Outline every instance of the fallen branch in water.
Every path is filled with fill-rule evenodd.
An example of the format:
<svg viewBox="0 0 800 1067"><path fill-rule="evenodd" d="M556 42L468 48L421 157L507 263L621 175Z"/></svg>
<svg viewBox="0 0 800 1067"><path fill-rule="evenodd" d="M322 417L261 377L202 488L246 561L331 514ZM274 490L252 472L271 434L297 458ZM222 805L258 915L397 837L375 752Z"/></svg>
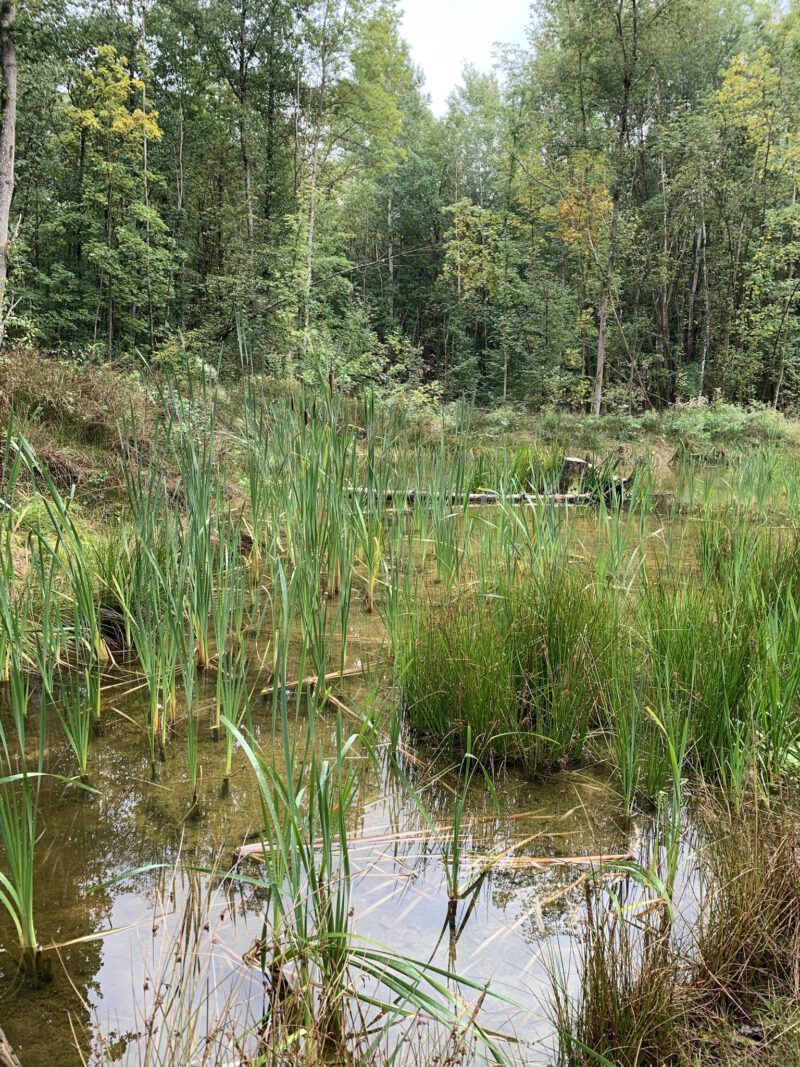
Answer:
<svg viewBox="0 0 800 1067"><path fill-rule="evenodd" d="M312 686L317 686L321 680L324 684L337 680L356 676L363 673L364 669L363 665L357 666L340 671L332 671L327 674L321 679L319 675L313 675L287 683L280 688L295 690ZM271 695L276 689L276 685L270 685L261 690L261 696Z"/></svg>
<svg viewBox="0 0 800 1067"><path fill-rule="evenodd" d="M590 505L597 502L597 496L590 492L570 492L546 494L520 493L503 494L493 491L487 491L464 494L454 493L448 494L434 493L424 490L389 490L382 494L364 487L348 487L347 492L350 497L357 496L376 499L381 498L388 504L392 505L398 502L413 505L416 501L441 500L453 506L486 506L500 503L521 504L553 503L561 505Z"/></svg>
<svg viewBox="0 0 800 1067"><path fill-rule="evenodd" d="M601 854L585 856L569 856L565 857L553 856L548 857L536 856L506 856L499 860L485 859L474 859L473 863L506 869L518 870L556 866L565 866L594 865L635 860L636 856L630 852L625 854Z"/></svg>
<svg viewBox="0 0 800 1067"><path fill-rule="evenodd" d="M0 1027L0 1067L21 1067L21 1064L12 1047L8 1041L2 1029Z"/></svg>

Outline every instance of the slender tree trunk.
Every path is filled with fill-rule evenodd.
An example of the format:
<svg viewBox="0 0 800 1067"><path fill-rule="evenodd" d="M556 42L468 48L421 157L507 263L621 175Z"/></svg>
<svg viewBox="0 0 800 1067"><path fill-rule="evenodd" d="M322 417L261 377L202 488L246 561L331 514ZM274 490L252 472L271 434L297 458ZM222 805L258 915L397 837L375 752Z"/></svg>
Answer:
<svg viewBox="0 0 800 1067"><path fill-rule="evenodd" d="M254 239L254 214L252 196L252 184L251 163L247 141L245 127L244 106L242 106L239 123L241 153L242 157L247 234L248 240L251 244Z"/></svg>
<svg viewBox="0 0 800 1067"><path fill-rule="evenodd" d="M252 243L254 239L254 214L252 198L252 185L251 162L247 138L245 109L248 95L248 70L246 40L247 4L242 4L240 16L239 63L238 79L239 131L243 170L246 220L248 241Z"/></svg>
<svg viewBox="0 0 800 1067"><path fill-rule="evenodd" d="M623 162L628 130L628 116L633 80L638 58L638 0L631 0L632 17L631 40L627 42L624 26L623 13L625 0L618 0L615 15L615 30L623 64L622 91L618 113L614 185L612 199L612 214L610 223L608 256L598 311L598 334L596 368L591 414L599 416L601 410L606 359L608 315L616 259L620 217Z"/></svg>
<svg viewBox="0 0 800 1067"><path fill-rule="evenodd" d="M694 351L694 311L699 283L705 226L703 222L696 231L695 242L694 269L688 304L685 349L686 363L692 363Z"/></svg>
<svg viewBox="0 0 800 1067"><path fill-rule="evenodd" d="M275 164L276 112L276 65L275 52L276 48L275 31L276 16L274 3L271 8L268 61L267 120L266 143L266 172L264 206L264 218L267 223L271 222L273 213L276 188Z"/></svg>
<svg viewBox="0 0 800 1067"><path fill-rule="evenodd" d="M613 280L620 211L620 196L618 187L613 195L612 216L609 234L609 253L598 312L598 334L595 378L591 413L598 417L601 410L606 358L607 330L609 306Z"/></svg>
<svg viewBox="0 0 800 1067"><path fill-rule="evenodd" d="M660 179L662 199L662 268L663 276L658 301L659 337L659 344L663 365L666 370L672 362L669 323L669 276L668 272L669 256L669 243L667 201L666 174L663 153L660 158ZM675 393L675 373L670 389L670 399L674 399ZM678 371L678 360L675 359L673 369L674 373Z"/></svg>
<svg viewBox="0 0 800 1067"><path fill-rule="evenodd" d="M794 284L788 294L784 303L781 320L774 347L773 358L780 352L778 368L778 374L774 390L772 406L773 410L777 410L785 375L786 363L786 356L787 330L789 314L800 287L800 282ZM792 285L794 277L794 265L791 266L787 280L788 285Z"/></svg>
<svg viewBox="0 0 800 1067"><path fill-rule="evenodd" d="M387 260L388 274L388 294L389 316L390 320L394 321L394 257L393 234L393 225L394 221L392 196L390 196L388 202L387 224L388 234Z"/></svg>
<svg viewBox="0 0 800 1067"><path fill-rule="evenodd" d="M707 248L707 232L704 220L703 225L702 250L702 266L704 315L703 338L698 394L701 398L704 394L705 379L710 339L710 293L708 279Z"/></svg>
<svg viewBox="0 0 800 1067"><path fill-rule="evenodd" d="M177 192L176 207L176 214L179 218L183 211L185 179L184 174L184 153L185 131L185 119L183 95L181 95L179 110L178 151L178 165L176 179Z"/></svg>
<svg viewBox="0 0 800 1067"><path fill-rule="evenodd" d="M320 48L320 79L315 118L311 162L306 250L306 286L304 310L304 343L307 347L310 324L310 309L314 275L314 252L320 155L323 126L325 116L328 69L328 53L327 36L330 8L326 6L322 29L322 42Z"/></svg>
<svg viewBox="0 0 800 1067"><path fill-rule="evenodd" d="M110 360L113 353L114 315L114 300L113 277L109 270L107 277L107 356ZM109 250L113 249L113 201L111 187L108 183L107 188L106 219L106 242Z"/></svg>
<svg viewBox="0 0 800 1067"><path fill-rule="evenodd" d="M4 2L0 8L0 51L3 77L2 96L3 112L0 127L0 343L2 343L5 327L5 299L7 282L10 212L14 188L14 170L16 131L17 85L17 63L13 29L16 11L14 3Z"/></svg>
<svg viewBox="0 0 800 1067"><path fill-rule="evenodd" d="M148 139L145 132L143 139L143 192L146 211L145 234L147 252L146 273L147 311L149 348L151 353L155 351L155 336L154 313L151 268L151 244L149 175L148 152ZM142 48L146 51L146 3L142 4ZM142 110L146 114L148 104L146 90L145 76L143 71L142 76Z"/></svg>
<svg viewBox="0 0 800 1067"><path fill-rule="evenodd" d="M315 132L311 163L308 216L308 225L306 247L306 288L304 310L304 329L307 336L310 325L310 312L311 294L313 286L313 266L317 200L317 189L319 158L319 142L322 133L318 128Z"/></svg>

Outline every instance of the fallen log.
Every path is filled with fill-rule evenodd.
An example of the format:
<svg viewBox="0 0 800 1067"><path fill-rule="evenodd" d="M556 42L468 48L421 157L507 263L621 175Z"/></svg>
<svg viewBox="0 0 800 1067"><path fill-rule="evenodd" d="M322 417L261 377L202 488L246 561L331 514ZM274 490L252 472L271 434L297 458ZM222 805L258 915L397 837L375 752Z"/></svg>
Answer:
<svg viewBox="0 0 800 1067"><path fill-rule="evenodd" d="M398 502L412 505L418 501L441 500L452 506L484 506L495 505L502 502L513 504L527 504L533 506L539 503L553 503L561 505L591 505L597 502L596 494L589 492L571 492L548 494L518 493L502 494L492 491L487 491L465 494L442 494L421 490L388 490L383 494L365 487L347 487L348 496L377 499L381 496L386 504L393 505Z"/></svg>
<svg viewBox="0 0 800 1067"><path fill-rule="evenodd" d="M0 1029L0 1067L21 1067L21 1063L7 1039L1 1027Z"/></svg>

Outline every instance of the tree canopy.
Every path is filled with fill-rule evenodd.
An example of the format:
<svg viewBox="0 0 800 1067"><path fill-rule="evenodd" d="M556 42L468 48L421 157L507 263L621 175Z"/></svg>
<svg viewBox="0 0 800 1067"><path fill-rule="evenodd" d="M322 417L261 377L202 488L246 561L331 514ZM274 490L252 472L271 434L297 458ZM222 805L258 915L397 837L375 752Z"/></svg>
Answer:
<svg viewBox="0 0 800 1067"><path fill-rule="evenodd" d="M11 210L4 341L98 360L137 356L158 365L190 357L234 374L243 363L275 376L311 377L330 370L352 387L368 382L429 386L445 394L590 410L657 407L698 395L800 408L800 8L797 3L724 3L720 0L542 0L533 8L528 50L500 49L493 75L467 68L441 119L432 114L405 41L395 0L22 0L13 24L19 73L15 187Z"/></svg>

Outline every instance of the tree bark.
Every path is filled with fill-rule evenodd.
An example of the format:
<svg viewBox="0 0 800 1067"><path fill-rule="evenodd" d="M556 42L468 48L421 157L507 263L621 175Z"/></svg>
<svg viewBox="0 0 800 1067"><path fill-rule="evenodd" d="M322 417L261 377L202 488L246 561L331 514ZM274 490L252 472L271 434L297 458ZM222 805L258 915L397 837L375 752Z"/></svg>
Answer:
<svg viewBox="0 0 800 1067"><path fill-rule="evenodd" d="M706 370L710 344L710 293L708 275L707 250L708 242L708 232L704 219L703 224L702 258L703 296L704 316L702 350L698 392L698 396L702 398L704 393Z"/></svg>
<svg viewBox="0 0 800 1067"><path fill-rule="evenodd" d="M246 218L248 241L252 244L254 237L254 214L252 196L251 162L247 138L245 109L248 92L248 68L246 42L247 5L242 3L240 14L239 60L238 81L239 121L240 146L242 159Z"/></svg>
<svg viewBox="0 0 800 1067"><path fill-rule="evenodd" d="M389 318L393 323L394 317L394 256L393 233L394 220L392 195L390 195L388 201L387 224L388 241L387 250L388 286L388 296Z"/></svg>
<svg viewBox="0 0 800 1067"><path fill-rule="evenodd" d="M3 78L2 94L3 112L0 127L0 343L2 343L5 327L5 314L4 307L7 282L10 212L14 188L14 168L16 133L17 87L17 64L13 28L16 12L14 3L4 2L0 8L0 50Z"/></svg>

